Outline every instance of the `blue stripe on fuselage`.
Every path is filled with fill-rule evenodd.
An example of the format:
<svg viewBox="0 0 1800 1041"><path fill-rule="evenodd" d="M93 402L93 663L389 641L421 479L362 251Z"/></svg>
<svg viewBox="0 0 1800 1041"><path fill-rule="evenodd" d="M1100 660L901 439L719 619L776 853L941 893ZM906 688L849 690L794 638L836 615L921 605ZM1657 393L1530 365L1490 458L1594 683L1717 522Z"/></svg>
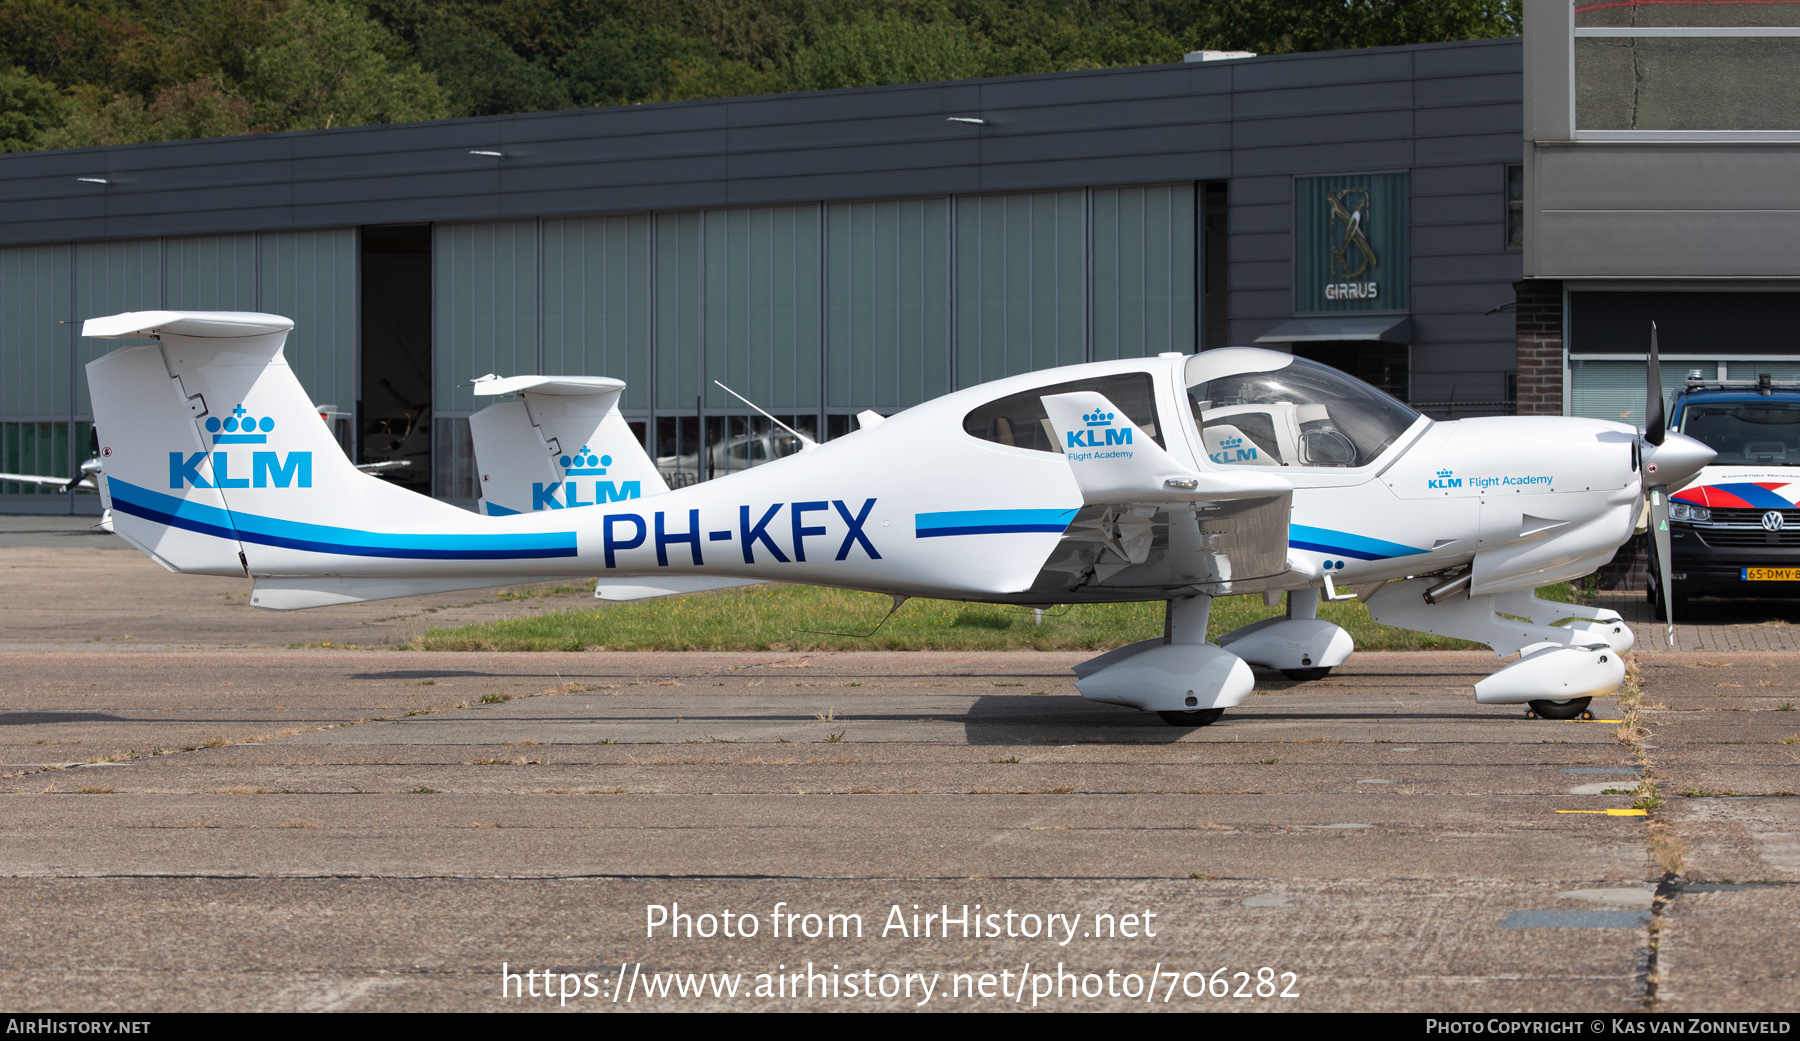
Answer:
<svg viewBox="0 0 1800 1041"><path fill-rule="evenodd" d="M146 489L115 478L107 478L114 510L174 527L247 543L333 554L408 559L530 559L577 556L574 531L496 535L457 534L383 533L290 521L224 510Z"/></svg>
<svg viewBox="0 0 1800 1041"><path fill-rule="evenodd" d="M1289 529L1291 547L1334 555L1367 560L1373 560L1421 554L1429 551L1391 542L1334 530L1294 524Z"/></svg>
<svg viewBox="0 0 1800 1041"><path fill-rule="evenodd" d="M981 510L922 513L915 515L916 538L980 534L1017 533L1062 533L1078 511L1074 509L1017 509L1013 510Z"/></svg>

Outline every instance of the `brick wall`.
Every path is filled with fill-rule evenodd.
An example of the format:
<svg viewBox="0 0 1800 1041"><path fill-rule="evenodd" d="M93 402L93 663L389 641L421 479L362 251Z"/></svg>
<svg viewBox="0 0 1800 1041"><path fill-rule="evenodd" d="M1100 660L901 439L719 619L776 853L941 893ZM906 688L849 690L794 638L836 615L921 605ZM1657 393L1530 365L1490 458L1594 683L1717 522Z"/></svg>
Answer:
<svg viewBox="0 0 1800 1041"><path fill-rule="evenodd" d="M1525 280L1514 284L1517 302L1515 315L1516 323L1517 415L1561 415L1563 410L1563 288L1560 280Z"/></svg>

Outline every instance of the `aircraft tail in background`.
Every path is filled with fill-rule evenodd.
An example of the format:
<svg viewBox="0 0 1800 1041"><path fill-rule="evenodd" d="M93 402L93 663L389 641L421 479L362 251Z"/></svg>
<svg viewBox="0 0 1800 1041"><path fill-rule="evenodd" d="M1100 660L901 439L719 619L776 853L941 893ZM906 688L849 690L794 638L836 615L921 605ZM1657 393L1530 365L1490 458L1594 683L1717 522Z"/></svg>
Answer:
<svg viewBox="0 0 1800 1041"><path fill-rule="evenodd" d="M518 395L516 399L499 401L469 418L479 477L482 513L493 516L566 509L627 500L668 492L668 487L617 406L626 383L606 377L529 375L509 377L487 377L474 382L476 396Z"/></svg>

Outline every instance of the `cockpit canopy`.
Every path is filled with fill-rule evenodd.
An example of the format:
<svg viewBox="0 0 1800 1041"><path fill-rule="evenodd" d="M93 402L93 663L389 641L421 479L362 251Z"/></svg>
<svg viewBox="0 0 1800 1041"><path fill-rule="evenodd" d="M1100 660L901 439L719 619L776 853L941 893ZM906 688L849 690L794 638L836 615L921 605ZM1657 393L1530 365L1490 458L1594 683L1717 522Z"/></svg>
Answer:
<svg viewBox="0 0 1800 1041"><path fill-rule="evenodd" d="M1266 351L1237 349L1196 354L1186 365L1187 394L1208 458L1216 465L1335 467L1353 468L1369 464L1419 418L1419 414L1380 391L1340 371L1307 360Z"/></svg>

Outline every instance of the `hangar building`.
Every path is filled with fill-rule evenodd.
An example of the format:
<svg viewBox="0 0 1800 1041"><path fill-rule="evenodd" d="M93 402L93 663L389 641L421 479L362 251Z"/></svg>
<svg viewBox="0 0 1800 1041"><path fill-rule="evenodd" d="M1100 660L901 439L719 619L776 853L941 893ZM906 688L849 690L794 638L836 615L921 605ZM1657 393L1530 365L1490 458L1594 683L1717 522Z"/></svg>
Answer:
<svg viewBox="0 0 1800 1041"><path fill-rule="evenodd" d="M469 380L488 373L609 374L629 381L623 407L674 484L712 478L782 450L764 420L713 384L722 381L798 428L831 436L865 408L887 414L961 386L1055 364L1253 343L1308 355L1356 373L1439 417L1512 410L1516 330L1510 308L1526 257L1520 40L1189 62L1185 64L0 156L0 471L66 474L86 455L91 417L81 365L117 345L78 336L81 318L151 308L263 310L295 318L287 356L354 458L412 458L400 478L445 500L473 503ZM96 502L0 485L0 510L88 511Z"/></svg>
<svg viewBox="0 0 1800 1041"><path fill-rule="evenodd" d="M1705 379L1800 378L1800 200L1793 187L1800 182L1800 5L1613 0L1526 0L1523 50L1525 166L1524 277L1518 301L1518 374L1520 411L1585 415L1643 423L1644 369L1652 320L1658 325L1666 394L1697 370Z"/></svg>

